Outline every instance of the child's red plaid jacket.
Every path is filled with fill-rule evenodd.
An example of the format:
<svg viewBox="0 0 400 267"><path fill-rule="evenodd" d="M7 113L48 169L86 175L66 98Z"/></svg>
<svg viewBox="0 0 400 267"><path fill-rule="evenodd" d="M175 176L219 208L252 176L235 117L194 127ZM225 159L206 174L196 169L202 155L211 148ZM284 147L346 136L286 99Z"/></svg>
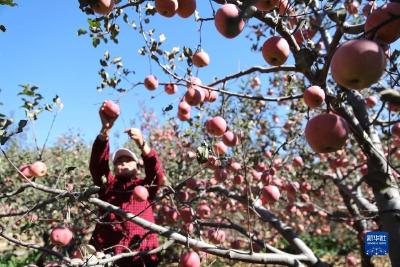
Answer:
<svg viewBox="0 0 400 267"><path fill-rule="evenodd" d="M132 191L136 185L141 185L148 186L149 196L150 201L154 198L164 178L164 173L162 165L154 148L147 156L142 156L144 163L146 178L132 177L115 177L111 172L109 166L110 150L108 141L103 141L97 137L93 145L90 161L90 171L95 185L100 186L99 198L119 207L133 214L139 214L141 211L140 217L154 223L154 217L152 207L149 207L149 201L139 202L135 201L132 196ZM117 254L123 252L129 252L124 248L128 247L132 250L148 250L159 246L157 235L153 233L149 234L147 230L138 225L117 216L113 213L108 213L104 210L100 210L98 218L102 223L98 223L95 228L90 243L99 250L114 246L113 251ZM134 258L130 258L117 262L118 266L135 266L145 262L146 266L151 266L151 262L157 262L157 255L153 255L147 259ZM107 182L103 184L102 179L103 175L107 178Z"/></svg>

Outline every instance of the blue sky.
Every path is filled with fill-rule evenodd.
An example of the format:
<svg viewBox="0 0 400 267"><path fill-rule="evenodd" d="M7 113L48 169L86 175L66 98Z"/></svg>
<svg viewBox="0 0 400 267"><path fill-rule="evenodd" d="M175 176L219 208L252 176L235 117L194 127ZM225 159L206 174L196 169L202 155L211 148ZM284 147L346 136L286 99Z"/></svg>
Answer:
<svg viewBox="0 0 400 267"><path fill-rule="evenodd" d="M87 27L87 15L80 11L78 1L52 1L48 0L16 1L18 7L0 6L0 23L7 27L7 31L0 34L0 99L5 105L0 107L0 112L7 114L15 114L16 118L21 118L22 114L19 107L21 103L16 96L19 84L33 84L40 87L40 91L49 102L56 94L60 96L65 106L59 114L50 137L50 144L54 142L60 134L65 133L70 129L81 132L88 141L92 141L100 128L100 124L97 112L100 105L106 99L120 99L122 114L115 126L114 132L122 131L127 125L129 120L138 114L141 102L155 110L157 116L161 117L161 109L172 102L175 108L185 88L180 88L178 94L173 96L166 95L160 87L154 92L149 92L142 86L136 87L133 92L123 95L119 95L110 89L100 92L96 92L96 86L101 82L97 73L100 68L99 60L107 49L113 56L122 56L125 66L136 71L135 81L141 81L150 72L147 58L138 55L137 51L144 43L140 35L121 22L120 45L114 45L111 41L107 45L101 44L96 49L92 47L90 38L86 36L77 37L77 29ZM254 65L266 65L261 55L249 51L250 43L245 40L243 32L237 39L227 40L216 31L213 20L203 24L203 35L202 47L210 54L211 64L207 67L199 70L199 76L206 84L216 76L220 77ZM194 50L197 46L199 38L198 31L199 24L195 23L193 17L186 19L178 17L166 18L156 14L147 28L156 28L158 33L164 33L167 38L164 46L169 49L175 46L189 46ZM40 144L46 136L51 122L51 114L41 115L35 126ZM207 1L198 1L198 9L203 17L211 17L212 13ZM169 80L153 62L152 69L161 82ZM131 16L136 16L132 10L126 10ZM185 65L181 65L182 76ZM176 108L171 113L176 114ZM153 100L150 96L156 96Z"/></svg>

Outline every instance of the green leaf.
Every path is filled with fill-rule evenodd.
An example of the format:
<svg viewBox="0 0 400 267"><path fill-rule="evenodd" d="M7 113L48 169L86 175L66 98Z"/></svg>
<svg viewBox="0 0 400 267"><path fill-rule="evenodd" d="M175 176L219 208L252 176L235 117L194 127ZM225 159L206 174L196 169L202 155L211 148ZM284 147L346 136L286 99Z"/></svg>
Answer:
<svg viewBox="0 0 400 267"><path fill-rule="evenodd" d="M162 108L163 112L167 112L172 110L173 109L173 105L171 104L169 105L163 109Z"/></svg>
<svg viewBox="0 0 400 267"><path fill-rule="evenodd" d="M0 139L0 144L3 145L7 142L10 136L1 136Z"/></svg>
<svg viewBox="0 0 400 267"><path fill-rule="evenodd" d="M100 65L104 67L107 67L108 65L107 61L103 59L100 59Z"/></svg>
<svg viewBox="0 0 400 267"><path fill-rule="evenodd" d="M48 104L45 105L45 110L49 111L50 112L54 111L53 110L52 106Z"/></svg>
<svg viewBox="0 0 400 267"><path fill-rule="evenodd" d="M197 148L196 152L197 158L198 163L200 164L208 162L209 150L208 144L204 142Z"/></svg>
<svg viewBox="0 0 400 267"><path fill-rule="evenodd" d="M86 20L88 21L89 27L94 28L99 28L100 26L100 22L95 20L90 19Z"/></svg>
<svg viewBox="0 0 400 267"><path fill-rule="evenodd" d="M14 7L12 6L16 6L18 5L14 2L12 1L14 0L0 0L0 5L6 5L10 6Z"/></svg>
<svg viewBox="0 0 400 267"><path fill-rule="evenodd" d="M96 47L100 44L100 39L95 37L93 38L92 39L92 43L93 47L97 48Z"/></svg>
<svg viewBox="0 0 400 267"><path fill-rule="evenodd" d="M23 128L27 125L28 120L20 120L18 124L18 126L17 133L18 133L22 132Z"/></svg>
<svg viewBox="0 0 400 267"><path fill-rule="evenodd" d="M79 29L77 33L78 35L79 36L84 35L88 32L84 29Z"/></svg>

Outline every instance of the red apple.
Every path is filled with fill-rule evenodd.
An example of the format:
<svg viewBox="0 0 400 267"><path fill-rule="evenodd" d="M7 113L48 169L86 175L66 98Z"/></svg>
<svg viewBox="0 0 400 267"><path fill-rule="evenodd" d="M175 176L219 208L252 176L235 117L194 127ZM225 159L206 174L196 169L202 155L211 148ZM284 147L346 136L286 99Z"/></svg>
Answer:
<svg viewBox="0 0 400 267"><path fill-rule="evenodd" d="M139 185L133 189L132 196L136 201L141 202L146 201L148 199L149 195L149 193L146 187Z"/></svg>
<svg viewBox="0 0 400 267"><path fill-rule="evenodd" d="M91 9L96 13L104 15L108 15L112 10L114 6L114 0L98 0L93 4L91 5Z"/></svg>
<svg viewBox="0 0 400 267"><path fill-rule="evenodd" d="M227 146L221 141L217 142L214 146L214 150L216 154L220 156L225 154L227 150Z"/></svg>
<svg viewBox="0 0 400 267"><path fill-rule="evenodd" d="M399 137L400 135L400 123L398 123L400 122L396 123L393 125L391 130L393 135Z"/></svg>
<svg viewBox="0 0 400 267"><path fill-rule="evenodd" d="M167 83L169 84L165 84L164 89L167 94L171 95L176 93L177 91L177 85L173 83Z"/></svg>
<svg viewBox="0 0 400 267"><path fill-rule="evenodd" d="M117 104L110 100L105 100L101 109L102 113L106 115L107 117L112 118L116 118L119 116L120 112L120 108Z"/></svg>
<svg viewBox="0 0 400 267"><path fill-rule="evenodd" d="M185 101L181 101L178 106L178 112L182 114L189 114L191 110L191 106L186 102Z"/></svg>
<svg viewBox="0 0 400 267"><path fill-rule="evenodd" d="M193 54L192 59L193 65L195 65L197 67L204 67L208 65L209 65L210 60L209 56L205 51L201 50Z"/></svg>
<svg viewBox="0 0 400 267"><path fill-rule="evenodd" d="M372 41L366 40L351 40L346 42L336 50L332 58L331 65L331 70L333 77L338 84L349 89L361 90L370 86L378 81L383 73L386 65L386 61L384 52L378 44Z"/></svg>
<svg viewBox="0 0 400 267"><path fill-rule="evenodd" d="M153 75L149 75L145 78L144 83L145 87L149 90L154 90L158 87L159 83L157 78Z"/></svg>
<svg viewBox="0 0 400 267"><path fill-rule="evenodd" d="M200 204L197 209L197 214L199 217L199 218L203 219L207 219L211 218L211 209L208 204Z"/></svg>
<svg viewBox="0 0 400 267"><path fill-rule="evenodd" d="M73 238L73 234L71 230L69 228L65 227L56 227L51 231L50 238L52 244L55 245L66 246L70 243Z"/></svg>
<svg viewBox="0 0 400 267"><path fill-rule="evenodd" d="M218 92L213 90L209 90L209 93L207 99L206 97L206 101L211 102L217 101L216 100L218 97Z"/></svg>
<svg viewBox="0 0 400 267"><path fill-rule="evenodd" d="M224 37L229 38L234 38L240 34L244 27L245 23L241 16L239 8L233 4L225 4L216 12L215 19L215 25L219 33L221 33Z"/></svg>
<svg viewBox="0 0 400 267"><path fill-rule="evenodd" d="M268 185L263 187L262 194L268 201L274 202L279 200L280 196L280 192L277 186L272 185Z"/></svg>
<svg viewBox="0 0 400 267"><path fill-rule="evenodd" d="M314 108L318 107L324 102L325 98L325 94L323 89L322 89L318 86L311 86L304 91L303 97L304 101L309 108Z"/></svg>
<svg viewBox="0 0 400 267"><path fill-rule="evenodd" d="M378 100L375 96L369 96L365 99L366 105L370 108L374 107L377 104Z"/></svg>
<svg viewBox="0 0 400 267"><path fill-rule="evenodd" d="M289 45L285 39L279 36L274 36L265 41L265 42L262 48L262 54L264 58L267 63L274 66L278 66L284 64L286 61L289 55L290 51Z"/></svg>
<svg viewBox="0 0 400 267"><path fill-rule="evenodd" d="M195 12L196 8L196 0L178 0L178 6L177 13L180 17L184 18L188 18L189 17Z"/></svg>
<svg viewBox="0 0 400 267"><path fill-rule="evenodd" d="M400 3L396 2L392 2L387 4L386 4L375 10L368 16L364 26L364 29L367 37L371 39L388 44L395 42L400 36ZM390 20L393 16L397 18L393 20L389 23L384 24L385 22Z"/></svg>
<svg viewBox="0 0 400 267"><path fill-rule="evenodd" d="M180 215L183 221L187 223L191 222L193 219L193 214L191 208L187 207L184 208L180 210Z"/></svg>
<svg viewBox="0 0 400 267"><path fill-rule="evenodd" d="M163 16L167 17L171 17L175 15L178 9L178 1L176 0L155 0L155 8L158 13Z"/></svg>
<svg viewBox="0 0 400 267"><path fill-rule="evenodd" d="M190 119L190 112L188 113L182 113L178 112L177 115L179 120L184 121L186 121Z"/></svg>
<svg viewBox="0 0 400 267"><path fill-rule="evenodd" d="M47 172L47 168L46 164L40 161L36 161L36 162L30 165L30 169L33 175L33 176L37 177L41 177L45 176Z"/></svg>
<svg viewBox="0 0 400 267"><path fill-rule="evenodd" d="M205 95L203 90L202 89L202 88L197 89L193 88L191 88L187 90L184 96L185 101L190 105L192 106L196 106L204 102L205 98Z"/></svg>
<svg viewBox="0 0 400 267"><path fill-rule="evenodd" d="M303 166L303 161L302 157L298 156L295 156L293 159L293 166L300 168Z"/></svg>
<svg viewBox="0 0 400 267"><path fill-rule="evenodd" d="M208 233L208 237L212 243L216 244L223 243L225 241L226 235L224 231L219 229L209 229Z"/></svg>
<svg viewBox="0 0 400 267"><path fill-rule="evenodd" d="M238 144L239 143L239 139L237 135L234 133L230 131L226 131L223 136L223 143L227 146L232 147Z"/></svg>
<svg viewBox="0 0 400 267"><path fill-rule="evenodd" d="M179 267L200 267L200 258L198 254L196 252L192 251L188 251L188 252L182 254L180 258Z"/></svg>
<svg viewBox="0 0 400 267"><path fill-rule="evenodd" d="M206 123L206 129L209 134L215 136L222 136L225 132L227 128L227 125L225 120L221 117L219 116L217 116L213 118L208 120Z"/></svg>
<svg viewBox="0 0 400 267"><path fill-rule="evenodd" d="M34 175L31 170L30 167L30 165L24 164L19 167L19 170L26 178L30 178L34 176Z"/></svg>
<svg viewBox="0 0 400 267"><path fill-rule="evenodd" d="M334 152L338 150L344 146L348 137L349 128L347 122L341 117L335 114L328 113L324 113L316 116L308 121L305 131L305 136L308 143L311 147L316 153L325 153Z"/></svg>

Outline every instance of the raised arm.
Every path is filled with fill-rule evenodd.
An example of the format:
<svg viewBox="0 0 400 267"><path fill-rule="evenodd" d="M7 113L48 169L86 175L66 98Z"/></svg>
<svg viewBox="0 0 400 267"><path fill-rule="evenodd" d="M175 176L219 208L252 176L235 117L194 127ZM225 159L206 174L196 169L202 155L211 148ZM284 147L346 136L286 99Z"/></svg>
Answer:
<svg viewBox="0 0 400 267"><path fill-rule="evenodd" d="M107 179L112 175L109 166L109 144L108 139L104 139L104 138L100 133L96 139L92 147L89 168L94 184L98 186L102 186L103 182L102 183L102 178L104 175Z"/></svg>
<svg viewBox="0 0 400 267"><path fill-rule="evenodd" d="M166 183L166 178L162 164L158 156L157 152L148 145L145 141L139 129L132 128L126 130L129 136L134 140L136 144L140 149L142 153L143 163L144 161L145 172L146 176L143 183L148 186L148 190L149 192L150 198L153 198L156 194L160 186Z"/></svg>
<svg viewBox="0 0 400 267"><path fill-rule="evenodd" d="M102 177L105 176L109 184L113 178L112 174L109 167L110 150L109 145L109 132L113 125L119 114L115 114L114 116L106 115L111 113L104 112L108 105L106 100L106 102L104 102L99 111L102 127L99 134L96 139L93 145L91 155L89 166L90 172L92 176L94 184L98 186L102 186L103 184Z"/></svg>

